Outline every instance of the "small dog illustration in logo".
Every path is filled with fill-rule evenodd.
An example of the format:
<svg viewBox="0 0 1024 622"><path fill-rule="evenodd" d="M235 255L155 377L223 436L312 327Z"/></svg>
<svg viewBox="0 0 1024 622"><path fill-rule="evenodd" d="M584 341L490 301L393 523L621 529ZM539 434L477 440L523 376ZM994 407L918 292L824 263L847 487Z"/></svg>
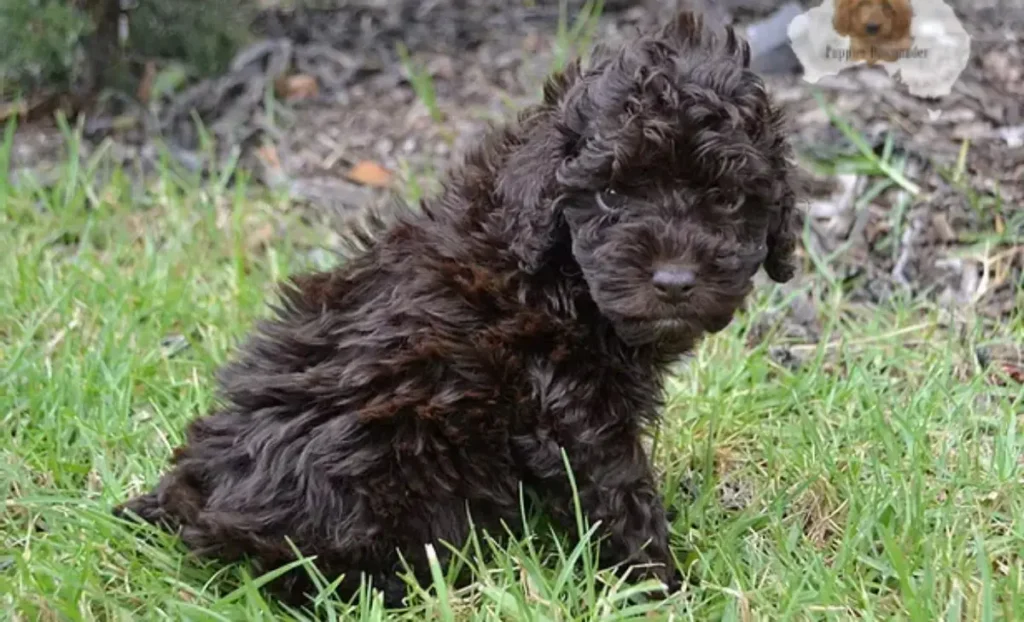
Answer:
<svg viewBox="0 0 1024 622"><path fill-rule="evenodd" d="M835 4L833 26L838 35L851 37L850 61L864 60L871 64L897 61L901 54L910 49L913 41L911 34L911 25L913 18L913 9L909 0L834 0Z"/></svg>

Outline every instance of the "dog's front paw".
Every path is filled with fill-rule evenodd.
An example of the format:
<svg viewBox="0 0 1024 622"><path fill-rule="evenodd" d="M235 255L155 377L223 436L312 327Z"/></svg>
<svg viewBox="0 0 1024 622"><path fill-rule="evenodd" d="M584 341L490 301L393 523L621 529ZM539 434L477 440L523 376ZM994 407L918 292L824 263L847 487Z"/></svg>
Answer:
<svg viewBox="0 0 1024 622"><path fill-rule="evenodd" d="M628 583L635 584L651 581L661 583L662 587L654 587L646 592L646 598L653 599L663 599L679 591L682 587L681 575L673 565L650 561L619 568L616 574L624 578Z"/></svg>
<svg viewBox="0 0 1024 622"><path fill-rule="evenodd" d="M638 604L656 602L668 599L682 590L683 586L681 574L673 567L667 568L661 565L639 568L635 567L628 572L628 580L634 584L652 580L659 582L663 585L632 595L629 600Z"/></svg>
<svg viewBox="0 0 1024 622"><path fill-rule="evenodd" d="M667 581L665 581L667 595L671 595L680 592L683 587L683 582L681 573L673 567L668 574Z"/></svg>
<svg viewBox="0 0 1024 622"><path fill-rule="evenodd" d="M112 508L111 513L117 518L130 521L136 521L140 519L145 522L155 524L165 518L165 514L156 494L148 493L131 499Z"/></svg>
<svg viewBox="0 0 1024 622"><path fill-rule="evenodd" d="M673 567L658 573L658 580L665 586L664 589L652 591L651 596L660 599L667 598L678 592L682 589L682 582L680 573Z"/></svg>
<svg viewBox="0 0 1024 622"><path fill-rule="evenodd" d="M180 523L175 517L168 513L155 493L149 493L134 498L111 509L111 514L116 518L132 523L147 524L171 533L175 532L180 528Z"/></svg>

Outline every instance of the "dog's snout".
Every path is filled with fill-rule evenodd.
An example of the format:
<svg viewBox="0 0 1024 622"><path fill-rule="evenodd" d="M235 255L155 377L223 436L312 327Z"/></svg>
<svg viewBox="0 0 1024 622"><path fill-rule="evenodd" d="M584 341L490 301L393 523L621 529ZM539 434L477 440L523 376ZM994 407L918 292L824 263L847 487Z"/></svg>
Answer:
<svg viewBox="0 0 1024 622"><path fill-rule="evenodd" d="M881 28L880 24L872 22L865 24L865 30L866 34L870 35L874 35L878 34Z"/></svg>
<svg viewBox="0 0 1024 622"><path fill-rule="evenodd" d="M652 277L652 284L661 295L674 300L685 294L697 284L697 273L691 266L666 264L657 267Z"/></svg>

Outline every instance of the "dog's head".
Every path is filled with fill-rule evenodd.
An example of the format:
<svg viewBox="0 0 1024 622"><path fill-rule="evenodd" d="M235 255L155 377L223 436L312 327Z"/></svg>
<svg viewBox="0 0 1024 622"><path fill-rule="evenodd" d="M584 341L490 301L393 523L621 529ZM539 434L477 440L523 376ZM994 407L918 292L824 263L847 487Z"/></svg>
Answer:
<svg viewBox="0 0 1024 622"><path fill-rule="evenodd" d="M862 39L875 40L880 42L895 41L906 37L910 34L913 10L909 0L835 0L833 26L839 35Z"/></svg>
<svg viewBox="0 0 1024 622"><path fill-rule="evenodd" d="M558 129L557 138L528 138L499 176L498 193L513 209L511 245L525 271L540 270L556 245L566 245L581 271L595 302L626 342L636 344L677 339L682 343L726 327L752 287L752 279L761 266L776 283L792 278L796 228L789 152L780 111L772 105L761 79L749 70L749 47L729 29L716 34L693 14L684 13L660 30L639 37L615 53L598 54L585 70L577 64L550 80L545 90L546 111Z"/></svg>

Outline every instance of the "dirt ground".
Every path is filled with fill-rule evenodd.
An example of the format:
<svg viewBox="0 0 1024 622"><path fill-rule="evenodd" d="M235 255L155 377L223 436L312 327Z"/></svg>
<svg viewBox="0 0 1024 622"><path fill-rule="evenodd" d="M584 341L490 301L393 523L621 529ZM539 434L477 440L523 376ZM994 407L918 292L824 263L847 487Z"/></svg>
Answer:
<svg viewBox="0 0 1024 622"><path fill-rule="evenodd" d="M152 95L147 103L112 100L87 115L83 158L107 138L111 155L144 180L156 164L161 140L179 165L190 171L235 157L262 182L320 210L352 210L380 198L398 182L414 182L429 192L448 164L485 126L536 99L542 79L560 56L575 51L558 47L569 38L587 42L586 33L558 36L559 2L490 0L353 0L331 10L268 9L258 21L261 40L239 53L228 74L166 95ZM1024 302L1024 209L1024 0L949 0L973 39L971 60L951 94L939 101L924 101L899 90L881 70L857 69L816 85L825 100L880 153L889 136L892 153L906 161L905 175L915 189L895 187L859 201L877 179L855 173L816 173L806 203L808 222L804 254L827 259L826 273L867 305L896 296L924 296L948 306L953 314L968 313L1003 322ZM794 144L804 160L832 163L857 154L857 147L830 120L799 73L799 64L784 61L770 68L766 80L792 119ZM589 38L611 44L670 14L681 1L607 0ZM39 124L18 131L13 162L15 181L31 174L45 184L57 174L64 141L55 127ZM705 9L742 27L767 15L782 2L770 0L702 0ZM805 339L817 338L815 312L794 303L791 321ZM193 123L193 109L217 141L215 156L205 155ZM567 1L570 32L584 2ZM421 84L432 83L436 105L427 105ZM398 44L405 44L412 64L403 62Z"/></svg>

